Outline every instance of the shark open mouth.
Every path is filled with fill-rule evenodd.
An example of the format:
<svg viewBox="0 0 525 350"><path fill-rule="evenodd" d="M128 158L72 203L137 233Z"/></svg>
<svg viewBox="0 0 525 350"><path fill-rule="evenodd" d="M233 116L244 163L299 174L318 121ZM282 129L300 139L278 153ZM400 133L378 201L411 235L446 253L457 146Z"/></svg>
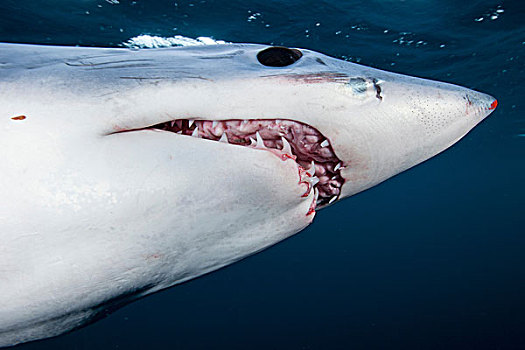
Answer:
<svg viewBox="0 0 525 350"><path fill-rule="evenodd" d="M309 193L312 188L318 193L316 206L321 206L331 203L339 197L344 180L340 173L343 163L336 155L328 139L312 126L291 120L264 119L248 120L240 120L236 119L215 121L209 120L197 120L179 119L158 124L150 127L179 134L242 146L251 147L271 151L284 161L292 159L297 162L299 169L300 182L307 184L308 190L305 195Z"/></svg>

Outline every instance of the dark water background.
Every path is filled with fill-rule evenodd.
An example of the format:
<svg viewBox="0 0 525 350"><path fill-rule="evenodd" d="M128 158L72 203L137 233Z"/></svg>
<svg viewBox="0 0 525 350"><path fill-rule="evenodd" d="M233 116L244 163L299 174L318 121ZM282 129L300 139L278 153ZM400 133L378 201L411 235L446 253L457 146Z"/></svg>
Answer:
<svg viewBox="0 0 525 350"><path fill-rule="evenodd" d="M180 34L188 37L209 36L227 41L269 43L308 48L378 68L455 83L489 93L499 100L498 110L450 150L374 188L319 212L311 226L296 236L246 260L196 280L137 301L90 326L58 338L22 345L19 349L477 349L525 349L525 148L524 75L525 43L525 1L372 0L366 1L255 0L235 1L122 1L112 4L106 0L0 1L0 41L97 46L116 46L139 34L170 36Z"/></svg>

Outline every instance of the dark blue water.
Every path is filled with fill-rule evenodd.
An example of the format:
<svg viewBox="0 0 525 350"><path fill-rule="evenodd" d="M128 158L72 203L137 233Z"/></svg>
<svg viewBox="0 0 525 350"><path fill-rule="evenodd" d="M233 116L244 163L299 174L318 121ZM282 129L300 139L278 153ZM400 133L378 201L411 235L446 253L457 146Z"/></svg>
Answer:
<svg viewBox="0 0 525 350"><path fill-rule="evenodd" d="M138 301L85 328L57 338L23 345L18 349L342 349L525 349L525 113L523 85L525 78L525 5L523 1L376 0L362 1L256 0L236 1L122 1L112 4L105 0L0 1L0 41L97 46L116 46L141 33L168 37L179 34L189 37L208 36L229 41L269 43L306 48L383 69L455 83L492 94L500 103L496 111L455 146L444 153L376 187L319 212L313 224L295 237L230 267Z"/></svg>

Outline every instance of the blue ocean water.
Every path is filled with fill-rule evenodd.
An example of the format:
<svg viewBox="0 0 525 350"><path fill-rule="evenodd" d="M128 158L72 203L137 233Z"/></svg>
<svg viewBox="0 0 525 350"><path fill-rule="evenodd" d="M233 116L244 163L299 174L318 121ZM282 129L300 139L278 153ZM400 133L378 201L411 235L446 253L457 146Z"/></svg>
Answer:
<svg viewBox="0 0 525 350"><path fill-rule="evenodd" d="M521 1L380 0L358 1L265 0L227 1L200 0L190 1L59 0L31 1L1 0L0 5L0 41L93 46L119 46L130 38L143 34L164 36L182 35L193 38L203 36L235 42L255 42L307 48L377 68L459 84L491 94L499 100L498 109L456 145L436 157L373 188L319 212L311 226L294 237L230 267L132 303L92 325L57 338L21 345L18 349L478 349L525 349L525 127L525 110L522 86L525 76L525 3Z"/></svg>

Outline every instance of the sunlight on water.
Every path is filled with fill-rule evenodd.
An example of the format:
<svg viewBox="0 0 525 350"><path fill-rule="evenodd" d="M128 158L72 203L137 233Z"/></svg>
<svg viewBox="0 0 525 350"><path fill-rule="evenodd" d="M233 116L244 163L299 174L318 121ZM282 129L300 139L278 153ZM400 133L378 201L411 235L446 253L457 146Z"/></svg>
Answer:
<svg viewBox="0 0 525 350"><path fill-rule="evenodd" d="M140 35L135 37L134 37L123 43L123 45L129 48L155 48L179 46L183 47L186 46L214 45L221 44L226 44L226 42L221 40L216 40L212 38L208 37L198 37L195 39L178 35L171 37L164 37L145 35Z"/></svg>

